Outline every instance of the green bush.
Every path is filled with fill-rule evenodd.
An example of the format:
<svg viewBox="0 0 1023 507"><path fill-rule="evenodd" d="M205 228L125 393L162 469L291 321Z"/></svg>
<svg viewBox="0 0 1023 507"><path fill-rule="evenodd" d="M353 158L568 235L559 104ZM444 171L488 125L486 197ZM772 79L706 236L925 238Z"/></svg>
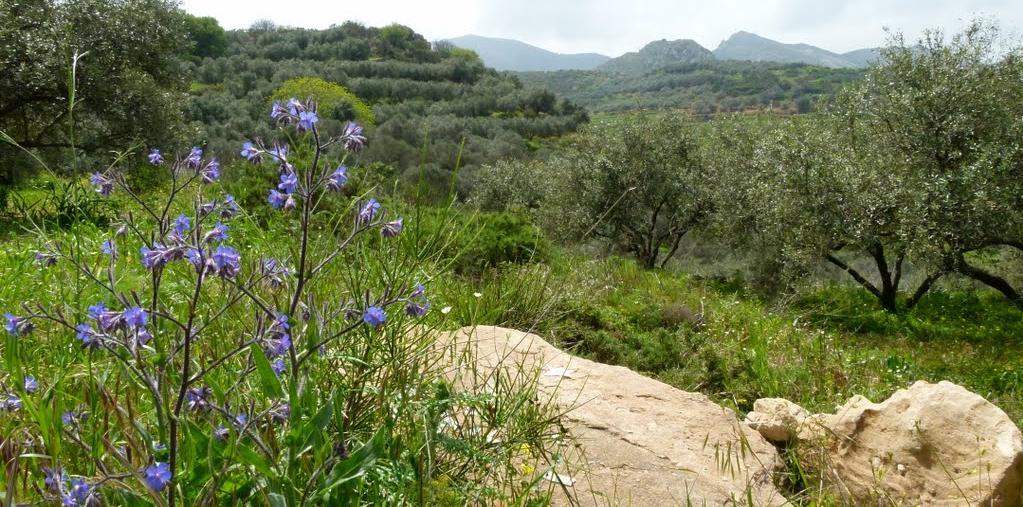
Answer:
<svg viewBox="0 0 1023 507"><path fill-rule="evenodd" d="M454 219L462 223L456 228L462 231L453 246L454 252L458 254L453 266L455 272L461 274L478 274L486 270L506 263L519 264L545 260L550 256L550 244L540 229L523 216L502 212L481 212L474 215L459 215Z"/></svg>
<svg viewBox="0 0 1023 507"><path fill-rule="evenodd" d="M375 125L375 118L372 109L353 93L341 85L329 82L316 77L302 77L287 81L278 88L272 96L272 100L286 101L291 98L297 98L301 101L311 97L316 101L319 115L324 118L345 121L353 120L367 126Z"/></svg>

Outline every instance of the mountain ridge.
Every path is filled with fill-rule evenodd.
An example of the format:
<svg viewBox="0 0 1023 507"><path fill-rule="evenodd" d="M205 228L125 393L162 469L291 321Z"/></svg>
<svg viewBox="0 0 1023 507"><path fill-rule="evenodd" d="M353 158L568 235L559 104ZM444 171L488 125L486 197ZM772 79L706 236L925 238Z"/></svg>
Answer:
<svg viewBox="0 0 1023 507"><path fill-rule="evenodd" d="M497 70L526 71L581 70L590 70L607 61L611 58L597 53L587 53L567 54L554 52L513 39L487 37L471 34L446 40L457 47L474 50L487 65Z"/></svg>
<svg viewBox="0 0 1023 507"><path fill-rule="evenodd" d="M619 57L611 59L597 67L598 70L631 73L643 72L672 65L692 63L702 63L716 60L714 54L691 39L682 39L670 41L664 39L650 42L638 51L627 53Z"/></svg>
<svg viewBox="0 0 1023 507"><path fill-rule="evenodd" d="M713 52L718 59L727 60L742 60L760 62L793 63L802 63L818 65L831 68L849 68L861 66L845 58L841 55L812 45L801 43L783 43L745 31L740 31L733 34L727 39L721 42Z"/></svg>
<svg viewBox="0 0 1023 507"><path fill-rule="evenodd" d="M879 48L867 48L838 53L805 43L783 43L746 31L737 31L711 51L691 39L661 40L652 41L639 50L613 58L596 53L567 54L557 53L513 39L493 38L471 34L446 40L455 46L475 50L487 65L498 70L520 71L596 70L619 73L643 73L674 65L706 62L717 60L737 60L741 61L808 64L831 68L863 68L879 58Z"/></svg>

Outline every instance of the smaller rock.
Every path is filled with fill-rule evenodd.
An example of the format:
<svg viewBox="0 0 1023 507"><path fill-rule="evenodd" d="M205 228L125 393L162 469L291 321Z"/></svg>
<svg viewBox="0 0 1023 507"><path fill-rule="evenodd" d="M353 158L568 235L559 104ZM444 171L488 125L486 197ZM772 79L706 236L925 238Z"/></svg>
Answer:
<svg viewBox="0 0 1023 507"><path fill-rule="evenodd" d="M800 406L790 401L779 398L763 398L755 401L753 409L745 418L745 424L760 433L766 440L776 443L784 443L796 438L810 416L809 412Z"/></svg>
<svg viewBox="0 0 1023 507"><path fill-rule="evenodd" d="M801 467L828 480L839 496L853 505L875 504L878 497L899 505L1023 507L1023 434L1003 411L980 396L948 381L935 384L917 382L908 389L900 390L883 402L875 403L862 396L854 396L834 414L809 414L799 406L785 400L771 399L757 400L745 423L759 432L768 440L778 442L797 440L803 448L800 457Z"/></svg>

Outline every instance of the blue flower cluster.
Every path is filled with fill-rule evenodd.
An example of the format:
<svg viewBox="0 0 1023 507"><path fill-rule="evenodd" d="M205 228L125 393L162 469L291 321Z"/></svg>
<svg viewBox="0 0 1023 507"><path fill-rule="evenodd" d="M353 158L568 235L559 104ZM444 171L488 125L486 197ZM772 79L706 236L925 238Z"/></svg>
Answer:
<svg viewBox="0 0 1023 507"><path fill-rule="evenodd" d="M266 258L259 261L253 276L243 277L242 253L227 244L237 232L228 223L242 211L231 195L208 201L209 185L221 179L221 164L214 158L205 158L201 147L193 147L183 156L173 157L153 148L146 157L151 166L170 165L174 186L163 212L140 203L151 219L149 231L129 214L114 236L97 245L110 278L109 286L94 276L114 297L89 306L83 317L68 321L58 312L20 316L4 313L4 328L10 336L21 339L33 333L33 320L49 320L74 330L75 338L87 355L105 349L110 359L122 361L153 395L153 404L161 411L161 440L170 432L169 447L154 443L146 456L118 480L133 477L154 493L165 493L171 503L181 485L173 483L181 468L180 440L189 435L176 426L183 409L193 418L206 417L213 439L226 440L236 430L240 443L246 433L259 443L267 427L286 423L292 417L292 397L232 406L233 394L225 394L204 374L236 357L251 361L240 369L242 378L256 370L250 354L263 354L280 381L299 384L309 378L299 375L304 360L326 349L327 343L358 327L380 333L404 304L405 316L416 318L426 315L431 305L422 284L395 290L389 286L378 299L351 300L341 310L347 322L335 336L324 339L306 330L311 321L323 327L332 325L310 298L303 298L303 286L316 272L343 251L346 241L318 264L307 262L303 235L302 254L296 259ZM273 209L289 210L302 206L301 234L309 234L309 217L326 193L341 193L350 182L346 156L329 164L319 162L325 146L337 145L349 153L361 151L368 142L362 127L349 121L339 135L321 144L315 102L293 100L273 102L270 117L277 125L292 126L316 144L316 162L307 170L298 171L300 152L289 153L288 145L265 145L259 140L243 142L240 156L254 165L271 161L278 166L277 180L266 196ZM198 338L207 322L194 326L195 309L205 301L203 281L218 276L222 287L237 297L229 306L247 297L263 311L233 351L218 358L190 355L190 340ZM44 468L47 499L67 505L98 505L105 479L90 483L86 478L68 475L62 467ZM402 218L393 216L375 198L355 202L352 236L379 228L380 236L390 241L402 234L405 224ZM130 251L118 251L136 237L140 264L153 279L154 299L146 302L134 292L119 292L116 269L123 258L133 259ZM186 305L168 304L160 298L160 279L169 273L185 277L194 284L194 296ZM42 387L35 377L25 373L9 394L0 395L0 410L20 411ZM137 200L122 176L110 170L90 175L90 183L98 194L110 197L119 188ZM81 405L62 414L62 431L77 438L86 434L87 408ZM57 249L35 252L35 263L46 267L74 255ZM195 196L187 212L173 216L175 195ZM182 307L187 307L188 319L173 315ZM188 184L200 189L196 194L181 192ZM282 303L281 290L287 288L290 304ZM112 451L127 456L129 451L116 446ZM181 375L166 375L183 364Z"/></svg>
<svg viewBox="0 0 1023 507"><path fill-rule="evenodd" d="M120 344L134 350L135 346L144 346L153 338L147 327L149 315L147 311L135 305L122 311L111 311L101 302L89 307L87 314L89 319L96 325L88 323L81 323L76 326L76 337L84 347L92 349Z"/></svg>
<svg viewBox="0 0 1023 507"><path fill-rule="evenodd" d="M92 505L98 501L94 493L93 487L81 478L71 479L61 467L54 468L42 467L44 475L44 483L48 492L55 494L63 506L67 507Z"/></svg>

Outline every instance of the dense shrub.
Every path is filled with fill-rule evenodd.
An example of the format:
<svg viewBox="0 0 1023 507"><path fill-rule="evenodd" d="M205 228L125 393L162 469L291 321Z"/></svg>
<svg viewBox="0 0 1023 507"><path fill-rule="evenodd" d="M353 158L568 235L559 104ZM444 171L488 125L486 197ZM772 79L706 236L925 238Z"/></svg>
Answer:
<svg viewBox="0 0 1023 507"><path fill-rule="evenodd" d="M423 215L422 227L426 230L432 230L443 227L451 227L460 232L453 239L449 247L448 253L457 256L452 267L457 274L478 274L488 269L507 263L513 264L544 261L550 256L550 245L541 230L521 215L501 212L459 213L454 215L437 211Z"/></svg>
<svg viewBox="0 0 1023 507"><path fill-rule="evenodd" d="M295 97L303 100L311 98L316 101L317 112L322 119L329 119L339 121L357 121L364 125L371 126L375 124L375 120L372 109L357 96L341 86L318 78L307 77L288 80L278 88L270 99L285 102Z"/></svg>

